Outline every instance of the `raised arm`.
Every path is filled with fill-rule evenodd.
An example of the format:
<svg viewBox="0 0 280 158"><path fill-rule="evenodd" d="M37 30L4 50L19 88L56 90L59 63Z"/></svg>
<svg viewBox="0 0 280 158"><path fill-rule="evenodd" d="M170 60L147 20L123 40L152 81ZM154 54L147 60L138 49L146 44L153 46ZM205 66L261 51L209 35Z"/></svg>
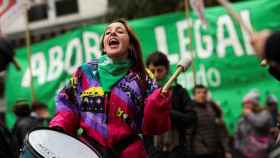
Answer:
<svg viewBox="0 0 280 158"><path fill-rule="evenodd" d="M152 90L152 92L145 100L144 110L143 129L142 129L144 134L148 135L152 135L161 134L167 131L171 126L170 109L171 111L171 92L165 95L161 94L160 88L156 88L158 89Z"/></svg>

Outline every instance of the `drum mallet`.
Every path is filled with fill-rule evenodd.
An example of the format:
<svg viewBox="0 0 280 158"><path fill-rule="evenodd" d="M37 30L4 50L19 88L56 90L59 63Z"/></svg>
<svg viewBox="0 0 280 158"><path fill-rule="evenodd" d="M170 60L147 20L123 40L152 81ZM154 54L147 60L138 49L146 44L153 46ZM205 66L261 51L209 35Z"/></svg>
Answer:
<svg viewBox="0 0 280 158"><path fill-rule="evenodd" d="M190 66L192 62L192 59L190 55L188 55L190 54L186 55L181 59L177 65L176 71L175 72L165 84L162 89L161 92L161 93L166 94L174 81L175 81L181 72L185 72Z"/></svg>
<svg viewBox="0 0 280 158"><path fill-rule="evenodd" d="M244 22L241 17L233 8L230 4L231 3L227 0L217 0L224 8L230 16L234 18L249 35L251 39L254 33L255 32L251 30ZM266 59L262 59L261 63L259 64L262 66L267 66L269 64L267 60Z"/></svg>

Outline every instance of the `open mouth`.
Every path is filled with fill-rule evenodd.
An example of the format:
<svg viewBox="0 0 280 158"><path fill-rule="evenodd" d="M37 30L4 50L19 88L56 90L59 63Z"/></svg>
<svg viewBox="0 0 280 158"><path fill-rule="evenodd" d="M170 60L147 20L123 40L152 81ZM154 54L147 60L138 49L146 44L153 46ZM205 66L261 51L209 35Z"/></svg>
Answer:
<svg viewBox="0 0 280 158"><path fill-rule="evenodd" d="M108 43L110 47L116 47L120 44L119 40L115 38L111 38L109 41L109 43Z"/></svg>

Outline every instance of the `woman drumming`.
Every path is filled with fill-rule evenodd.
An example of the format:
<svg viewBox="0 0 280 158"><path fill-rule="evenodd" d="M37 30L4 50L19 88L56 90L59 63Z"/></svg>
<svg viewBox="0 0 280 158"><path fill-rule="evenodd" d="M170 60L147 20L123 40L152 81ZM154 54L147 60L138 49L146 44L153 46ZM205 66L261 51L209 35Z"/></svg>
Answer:
<svg viewBox="0 0 280 158"><path fill-rule="evenodd" d="M81 139L100 151L102 156L106 158L144 158L148 157L139 134L152 135L160 134L166 131L170 128L170 100L171 92L163 94L154 81L150 79L146 73L142 59L142 55L139 41L125 20L117 20L107 26L101 42L101 46L103 53L99 59L95 59L88 63L82 65L74 72L69 84L62 89L57 96L56 101L56 114L50 123L50 127L60 129L72 135L76 135L78 128L84 129Z"/></svg>

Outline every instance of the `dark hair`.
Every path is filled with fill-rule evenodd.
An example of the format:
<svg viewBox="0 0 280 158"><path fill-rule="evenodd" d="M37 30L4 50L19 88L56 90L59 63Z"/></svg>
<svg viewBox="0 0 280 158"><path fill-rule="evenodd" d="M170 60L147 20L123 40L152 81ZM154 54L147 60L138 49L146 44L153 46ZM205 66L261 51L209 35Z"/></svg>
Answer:
<svg viewBox="0 0 280 158"><path fill-rule="evenodd" d="M198 85L195 85L192 91L193 95L194 95L197 89L206 89L204 90L208 91L207 87L201 84L196 84Z"/></svg>
<svg viewBox="0 0 280 158"><path fill-rule="evenodd" d="M159 51L156 51L154 52L148 56L148 57L146 61L146 65L147 67L152 64L152 65L157 66L164 66L168 71L169 69L169 61L166 55L163 53Z"/></svg>
<svg viewBox="0 0 280 158"><path fill-rule="evenodd" d="M32 101L32 106L31 107L32 111L35 111L45 109L47 110L47 105L41 102L35 101L33 103Z"/></svg>
<svg viewBox="0 0 280 158"><path fill-rule="evenodd" d="M29 104L27 100L19 100L17 101L16 101L15 105L14 103L13 112L14 112L16 116L21 117L25 117L30 115L31 111L30 106L29 108Z"/></svg>
<svg viewBox="0 0 280 158"><path fill-rule="evenodd" d="M140 78L140 81L143 82L141 86L143 86L144 90L147 88L145 88L147 84L145 79L147 76L144 64L142 57L142 52L139 40L138 39L132 29L128 24L126 20L122 19L119 19L112 22L110 23L121 23L126 29L128 33L130 45L129 52L129 59L130 59L134 62L134 66L132 67L132 71L133 71L138 74L139 74ZM102 50L104 49L104 40L105 30L104 32L100 42ZM107 52L102 52L105 53Z"/></svg>

